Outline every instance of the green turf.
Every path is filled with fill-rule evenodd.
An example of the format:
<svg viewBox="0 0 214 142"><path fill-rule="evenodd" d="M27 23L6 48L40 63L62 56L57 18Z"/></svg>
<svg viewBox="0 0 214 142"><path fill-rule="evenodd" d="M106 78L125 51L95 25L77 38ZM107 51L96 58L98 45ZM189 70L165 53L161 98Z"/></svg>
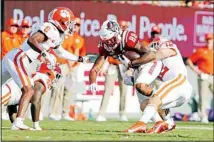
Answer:
<svg viewBox="0 0 214 142"><path fill-rule="evenodd" d="M181 141L182 140L190 141L192 140L209 141L213 141L213 123L208 124L204 124L193 122L177 122L177 128L173 131L167 133L161 134L155 134L151 135L140 133L131 134L127 133L123 133L122 131L132 125L135 121L124 122L112 121L103 122L89 121L77 121L73 122L63 121L55 121L45 120L40 122L41 127L45 129L42 131L11 131L10 128L11 125L9 121L2 121L2 140L17 140L15 141L31 140L29 141L36 140L48 141L57 140L70 140L68 141L75 140L122 140L120 141L129 140L141 140L139 141L148 140L163 140L161 141L173 140L173 141L177 140ZM25 123L32 126L32 122L26 119ZM147 126L152 127L152 123Z"/></svg>

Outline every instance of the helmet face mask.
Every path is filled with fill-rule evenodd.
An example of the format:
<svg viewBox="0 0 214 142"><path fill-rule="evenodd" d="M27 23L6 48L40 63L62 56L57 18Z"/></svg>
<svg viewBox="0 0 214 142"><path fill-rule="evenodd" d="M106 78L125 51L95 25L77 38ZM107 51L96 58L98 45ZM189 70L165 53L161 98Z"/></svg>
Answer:
<svg viewBox="0 0 214 142"><path fill-rule="evenodd" d="M148 48L150 48L155 51L157 51L159 48L159 42L155 41L153 42L151 42L148 46Z"/></svg>
<svg viewBox="0 0 214 142"><path fill-rule="evenodd" d="M116 37L115 36L110 39L101 41L104 43L104 44L110 47L114 46L117 41Z"/></svg>
<svg viewBox="0 0 214 142"><path fill-rule="evenodd" d="M120 42L121 42L121 38L120 36L121 30L119 25L116 21L110 20L108 20L104 22L101 28L100 33L100 38L103 44L104 44L104 48L108 50L108 51L116 49Z"/></svg>
<svg viewBox="0 0 214 142"><path fill-rule="evenodd" d="M67 30L63 33L66 35L72 35L75 31L75 27L74 29L75 25L75 22L73 21L72 20L69 24Z"/></svg>
<svg viewBox="0 0 214 142"><path fill-rule="evenodd" d="M162 46L166 43L170 42L168 39L162 36L156 36L153 40L148 46L150 48L155 51L156 51Z"/></svg>

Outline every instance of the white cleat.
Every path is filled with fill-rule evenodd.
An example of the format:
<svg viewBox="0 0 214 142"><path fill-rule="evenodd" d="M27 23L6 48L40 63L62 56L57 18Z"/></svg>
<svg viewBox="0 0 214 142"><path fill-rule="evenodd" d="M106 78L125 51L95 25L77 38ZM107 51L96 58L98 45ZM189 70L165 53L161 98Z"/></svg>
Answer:
<svg viewBox="0 0 214 142"><path fill-rule="evenodd" d="M118 120L123 121L127 122L128 120L126 116L124 115L120 116L120 119Z"/></svg>
<svg viewBox="0 0 214 142"><path fill-rule="evenodd" d="M11 130L31 130L33 129L29 127L22 123L14 124L16 123L14 123L11 128Z"/></svg>
<svg viewBox="0 0 214 142"><path fill-rule="evenodd" d="M99 115L96 120L96 121L101 122L107 121L105 117Z"/></svg>
<svg viewBox="0 0 214 142"><path fill-rule="evenodd" d="M50 121L51 120L57 121L61 120L61 116L58 115L58 116L51 114L49 116Z"/></svg>
<svg viewBox="0 0 214 142"><path fill-rule="evenodd" d="M21 130L13 124L12 125L11 130Z"/></svg>
<svg viewBox="0 0 214 142"><path fill-rule="evenodd" d="M70 121L74 121L76 120L68 115L64 115L66 116L63 116L64 120Z"/></svg>

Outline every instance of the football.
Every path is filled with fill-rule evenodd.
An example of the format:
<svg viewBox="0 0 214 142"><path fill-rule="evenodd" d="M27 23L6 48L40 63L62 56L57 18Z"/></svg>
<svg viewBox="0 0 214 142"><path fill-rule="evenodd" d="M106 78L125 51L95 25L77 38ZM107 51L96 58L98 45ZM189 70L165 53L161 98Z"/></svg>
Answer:
<svg viewBox="0 0 214 142"><path fill-rule="evenodd" d="M130 61L132 61L140 57L140 54L136 53L138 52L132 51L125 51L124 54Z"/></svg>

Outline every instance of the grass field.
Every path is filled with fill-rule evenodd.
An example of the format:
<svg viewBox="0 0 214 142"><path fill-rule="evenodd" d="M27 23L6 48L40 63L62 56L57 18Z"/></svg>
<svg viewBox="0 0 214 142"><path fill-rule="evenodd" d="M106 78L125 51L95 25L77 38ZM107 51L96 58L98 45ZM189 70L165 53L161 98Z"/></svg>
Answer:
<svg viewBox="0 0 214 142"><path fill-rule="evenodd" d="M206 141L213 141L213 123L207 124L203 124L195 122L177 122L177 128L173 131L167 133L161 134L155 134L151 135L140 133L131 134L127 133L123 133L122 131L132 125L135 121L124 122L120 122L111 120L106 122L86 121L77 121L73 122L63 121L55 121L45 120L40 122L41 127L45 129L42 131L11 131L10 128L11 125L9 121L2 121L2 141L11 140L22 141L27 140L25 141L40 140L46 141L59 140L70 140L68 141L77 140L117 140L124 141L137 140L142 141L147 140L159 140L166 141L173 140L173 141L177 140L182 141L180 140L191 141L195 140ZM33 123L29 120L24 121L30 126ZM149 124L149 128L154 124Z"/></svg>

